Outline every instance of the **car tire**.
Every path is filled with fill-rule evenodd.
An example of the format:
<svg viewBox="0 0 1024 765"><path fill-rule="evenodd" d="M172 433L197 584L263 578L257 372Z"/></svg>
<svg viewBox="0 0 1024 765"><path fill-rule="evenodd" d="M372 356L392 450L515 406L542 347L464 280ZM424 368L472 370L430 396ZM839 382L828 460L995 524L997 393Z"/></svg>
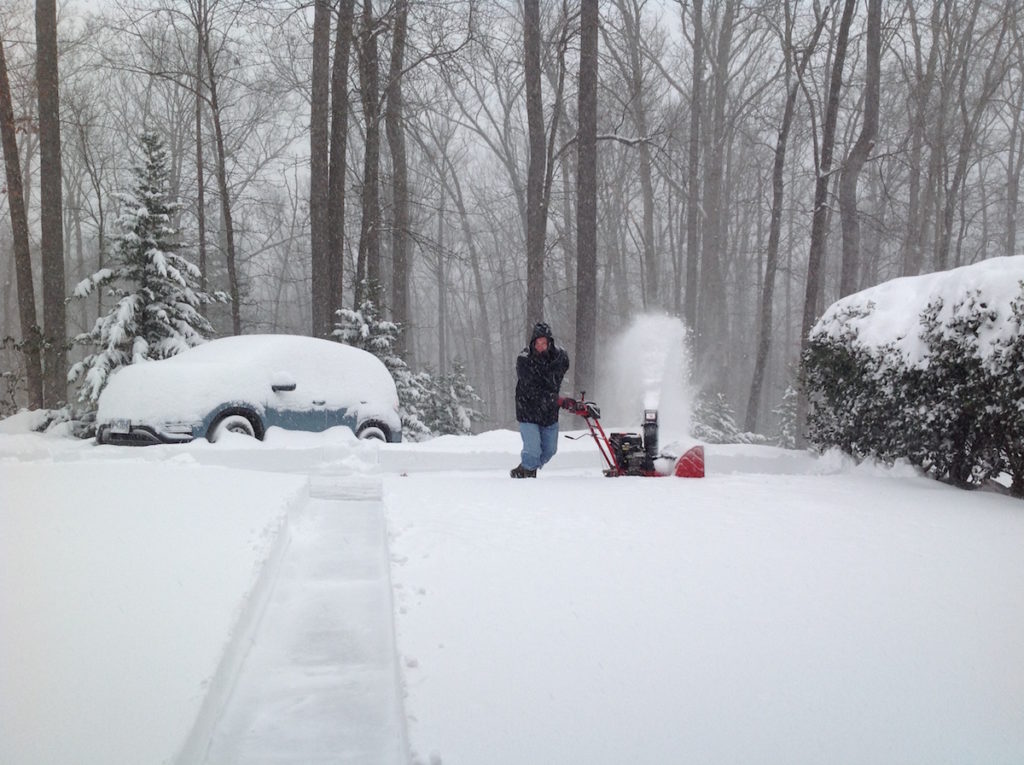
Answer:
<svg viewBox="0 0 1024 765"><path fill-rule="evenodd" d="M224 415L213 424L209 429L207 437L210 442L216 443L226 432L232 432L258 439L257 430L251 419L245 415L236 413Z"/></svg>
<svg viewBox="0 0 1024 765"><path fill-rule="evenodd" d="M356 435L360 440L379 440L385 442L389 441L389 429L384 425L375 421L367 421L359 425Z"/></svg>

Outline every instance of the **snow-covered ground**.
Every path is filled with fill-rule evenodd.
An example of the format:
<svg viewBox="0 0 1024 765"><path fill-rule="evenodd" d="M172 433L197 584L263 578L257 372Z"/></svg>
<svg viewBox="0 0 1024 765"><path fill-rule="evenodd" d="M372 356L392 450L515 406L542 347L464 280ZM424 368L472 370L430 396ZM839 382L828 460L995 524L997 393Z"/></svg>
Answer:
<svg viewBox="0 0 1024 765"><path fill-rule="evenodd" d="M912 474L764 447L709 446L706 479L603 478L593 442L561 440L561 452L536 481L510 481L506 470L517 462L518 435L508 430L399 446L358 443L344 430L315 435L272 431L263 445L233 435L221 443L138 449L94 446L68 438L28 434L11 421L0 425L0 762L13 764L268 761L466 763L865 763L1021 763L1024 754L1024 505L1000 494L959 491Z"/></svg>

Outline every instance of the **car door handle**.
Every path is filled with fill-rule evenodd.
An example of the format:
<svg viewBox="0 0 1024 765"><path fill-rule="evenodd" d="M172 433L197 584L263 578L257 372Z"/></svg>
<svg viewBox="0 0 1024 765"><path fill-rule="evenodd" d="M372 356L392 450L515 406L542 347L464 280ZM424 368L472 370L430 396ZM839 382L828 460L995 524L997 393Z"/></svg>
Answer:
<svg viewBox="0 0 1024 765"><path fill-rule="evenodd" d="M325 400L321 399L319 400L314 400L311 402L315 405L323 405L325 404Z"/></svg>

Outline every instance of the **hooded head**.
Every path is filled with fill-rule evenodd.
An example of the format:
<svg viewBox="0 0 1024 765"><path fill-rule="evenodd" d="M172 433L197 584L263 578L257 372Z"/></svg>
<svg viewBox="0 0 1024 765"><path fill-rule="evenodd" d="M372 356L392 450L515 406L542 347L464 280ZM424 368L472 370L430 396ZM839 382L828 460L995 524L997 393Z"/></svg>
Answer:
<svg viewBox="0 0 1024 765"><path fill-rule="evenodd" d="M531 352L544 352L554 345L553 336L549 325L544 322L538 322L534 327L531 334L530 343ZM536 341L542 337L546 339L546 346L542 349L536 348Z"/></svg>

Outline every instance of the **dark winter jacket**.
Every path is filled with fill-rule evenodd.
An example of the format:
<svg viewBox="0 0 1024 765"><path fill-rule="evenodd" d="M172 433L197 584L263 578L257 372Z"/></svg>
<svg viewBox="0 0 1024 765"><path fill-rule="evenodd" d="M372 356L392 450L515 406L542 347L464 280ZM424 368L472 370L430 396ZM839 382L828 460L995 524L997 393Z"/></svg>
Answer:
<svg viewBox="0 0 1024 765"><path fill-rule="evenodd" d="M565 350L555 346L551 331L547 324L542 322L535 325L528 346L518 355L516 365L518 378L515 396L517 421L547 426L557 423L559 411L557 400L563 378L569 367L569 358ZM534 349L534 341L541 336L547 337L549 345L545 353L537 353Z"/></svg>

